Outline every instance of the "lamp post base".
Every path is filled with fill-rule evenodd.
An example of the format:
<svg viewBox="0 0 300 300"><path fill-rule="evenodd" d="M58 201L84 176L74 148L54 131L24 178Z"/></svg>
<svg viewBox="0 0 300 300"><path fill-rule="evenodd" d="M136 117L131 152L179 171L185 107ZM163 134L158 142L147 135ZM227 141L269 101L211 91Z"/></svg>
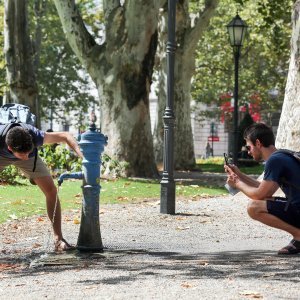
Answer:
<svg viewBox="0 0 300 300"><path fill-rule="evenodd" d="M169 181L166 182L162 181L161 184L161 194L160 211L161 213L170 214L175 214L175 182L173 181L169 182Z"/></svg>
<svg viewBox="0 0 300 300"><path fill-rule="evenodd" d="M87 252L98 253L102 253L104 252L103 247L89 247L81 246L77 246L77 250L81 252Z"/></svg>

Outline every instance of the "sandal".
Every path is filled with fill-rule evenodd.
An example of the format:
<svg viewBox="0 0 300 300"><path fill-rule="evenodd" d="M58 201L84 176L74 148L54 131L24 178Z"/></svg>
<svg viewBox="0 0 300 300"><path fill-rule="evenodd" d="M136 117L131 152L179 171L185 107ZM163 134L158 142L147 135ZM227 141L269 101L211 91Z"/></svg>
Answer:
<svg viewBox="0 0 300 300"><path fill-rule="evenodd" d="M278 254L283 255L287 255L296 254L300 253L300 241L292 239L290 243L286 246L278 251Z"/></svg>
<svg viewBox="0 0 300 300"><path fill-rule="evenodd" d="M56 241L54 245L55 247L55 252L71 251L76 249L77 248L71 245L63 238L60 240Z"/></svg>

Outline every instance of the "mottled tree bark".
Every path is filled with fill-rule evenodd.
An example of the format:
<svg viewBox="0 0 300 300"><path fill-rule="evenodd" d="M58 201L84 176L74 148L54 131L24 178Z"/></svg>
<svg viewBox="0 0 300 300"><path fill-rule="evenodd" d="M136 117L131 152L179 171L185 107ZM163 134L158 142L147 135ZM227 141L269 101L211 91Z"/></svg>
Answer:
<svg viewBox="0 0 300 300"><path fill-rule="evenodd" d="M129 162L128 175L141 176L157 176L157 171L154 159L150 122L149 103L149 93L151 82L153 66L157 43L157 25L158 11L162 1L129 1L105 0L103 2L106 32L106 38L104 43L100 45L96 43L93 37L89 34L75 5L75 0L54 0L67 38L73 50L87 70L96 84L101 102L101 118L102 132L109 137L106 153L118 159Z"/></svg>
<svg viewBox="0 0 300 300"><path fill-rule="evenodd" d="M38 95L38 89L36 81L35 74L33 67L33 53L31 41L29 36L28 19L27 0L5 0L5 4L4 45L4 49L6 64L7 81L9 86L9 90L5 96L5 101L8 102L20 103L28 105L36 116L39 124Z"/></svg>
<svg viewBox="0 0 300 300"><path fill-rule="evenodd" d="M175 72L174 77L175 81L174 94L174 108L176 120L174 154L175 168L180 169L192 169L195 165L195 159L191 120L191 111L190 107L191 97L191 83L195 68L195 51L200 38L208 26L210 20L214 13L219 1L217 0L207 0L203 11L199 13L198 17L192 21L188 11L189 1L185 0L178 1L176 19L176 33L177 47L175 59ZM155 157L157 162L162 162L163 132L163 122L162 118L165 107L166 99L166 64L165 47L167 28L167 24L166 20L167 14L166 8L161 15L160 24L159 53L159 76L160 80L159 85L158 99L157 122L155 127L154 136Z"/></svg>
<svg viewBox="0 0 300 300"><path fill-rule="evenodd" d="M287 81L284 100L283 106L276 138L276 146L279 148L286 148L299 151L300 137L300 64L300 1L298 0L294 5L292 17L292 24L293 28L291 42L291 53L288 76Z"/></svg>

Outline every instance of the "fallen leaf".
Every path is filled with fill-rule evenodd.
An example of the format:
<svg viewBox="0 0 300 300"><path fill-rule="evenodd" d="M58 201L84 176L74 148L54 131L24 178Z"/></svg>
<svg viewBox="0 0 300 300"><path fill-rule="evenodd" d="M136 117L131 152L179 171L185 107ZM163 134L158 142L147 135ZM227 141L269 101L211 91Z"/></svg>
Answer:
<svg viewBox="0 0 300 300"><path fill-rule="evenodd" d="M34 243L32 247L33 248L40 248L42 245L38 243Z"/></svg>
<svg viewBox="0 0 300 300"><path fill-rule="evenodd" d="M45 220L41 217L39 217L38 216L37 221L42 222Z"/></svg>
<svg viewBox="0 0 300 300"><path fill-rule="evenodd" d="M21 205L25 203L25 201L23 200L15 200L10 202L12 203L10 204L15 205Z"/></svg>
<svg viewBox="0 0 300 300"><path fill-rule="evenodd" d="M188 288L192 288L193 286L193 285L187 282L185 282L181 284L181 287Z"/></svg>
<svg viewBox="0 0 300 300"><path fill-rule="evenodd" d="M78 198L82 196L81 193L79 193L77 194L73 197Z"/></svg>
<svg viewBox="0 0 300 300"><path fill-rule="evenodd" d="M213 223L209 220L203 220L201 221L199 222L201 223Z"/></svg>
<svg viewBox="0 0 300 300"><path fill-rule="evenodd" d="M206 261L198 261L198 264L205 266L209 265L210 264Z"/></svg>
<svg viewBox="0 0 300 300"><path fill-rule="evenodd" d="M246 290L239 293L239 294L250 298L261 299L264 297L260 294L261 293L254 291Z"/></svg>
<svg viewBox="0 0 300 300"><path fill-rule="evenodd" d="M73 220L74 225L75 224L80 224L80 220L76 218Z"/></svg>
<svg viewBox="0 0 300 300"><path fill-rule="evenodd" d="M20 266L19 264L0 264L0 271L11 269L12 269L16 268Z"/></svg>
<svg viewBox="0 0 300 300"><path fill-rule="evenodd" d="M185 227L181 227L179 226L175 229L178 230L187 230L191 228L189 226Z"/></svg>
<svg viewBox="0 0 300 300"><path fill-rule="evenodd" d="M12 244L16 242L15 240L8 239L4 239L3 242L5 244Z"/></svg>
<svg viewBox="0 0 300 300"><path fill-rule="evenodd" d="M116 198L118 199L117 200L121 201L125 201L128 200L128 197L120 196Z"/></svg>

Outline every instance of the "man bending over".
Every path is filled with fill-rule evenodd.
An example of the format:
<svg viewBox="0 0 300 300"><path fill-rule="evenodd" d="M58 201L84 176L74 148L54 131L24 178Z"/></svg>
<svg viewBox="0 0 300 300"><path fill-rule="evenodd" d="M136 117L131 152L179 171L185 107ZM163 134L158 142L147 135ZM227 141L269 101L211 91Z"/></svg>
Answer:
<svg viewBox="0 0 300 300"><path fill-rule="evenodd" d="M74 137L68 132L44 132L30 125L25 125L29 129L25 129L16 123L6 134L4 143L1 144L0 149L0 173L7 165L14 165L23 171L25 175L39 187L46 197L46 203L48 216L53 223L55 251L64 251L74 249L63 237L61 226L61 209L59 200L57 196L57 190L51 175L45 164L38 155L37 150L38 147L44 144L65 143L72 149L74 150L79 157L83 156ZM6 125L0 125L0 130L1 132L1 127Z"/></svg>

